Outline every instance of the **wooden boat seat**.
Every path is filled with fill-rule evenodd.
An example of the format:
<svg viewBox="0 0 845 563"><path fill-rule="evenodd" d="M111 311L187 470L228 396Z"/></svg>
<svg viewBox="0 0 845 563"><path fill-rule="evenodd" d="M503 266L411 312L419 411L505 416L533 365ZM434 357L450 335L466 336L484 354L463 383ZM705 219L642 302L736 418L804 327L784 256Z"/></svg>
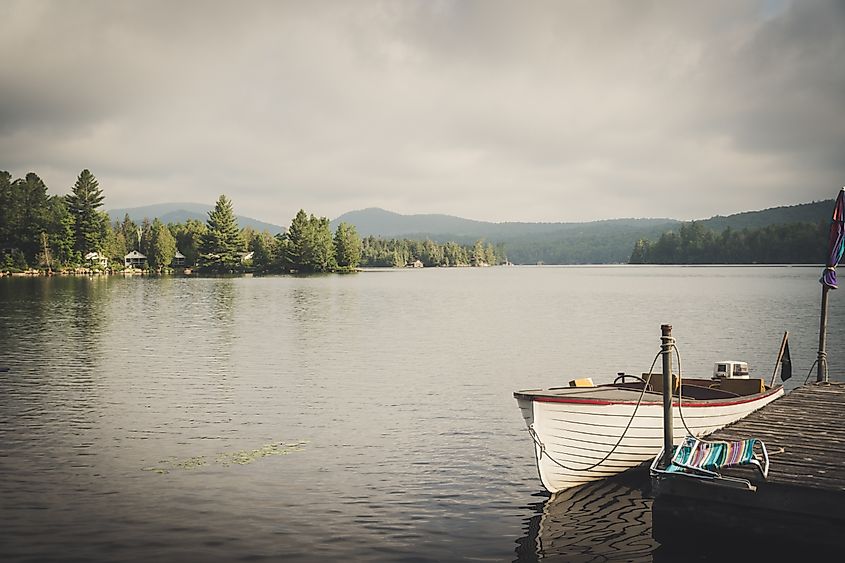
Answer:
<svg viewBox="0 0 845 563"><path fill-rule="evenodd" d="M758 378L750 379L730 379L726 378L718 381L718 388L722 390L730 392L740 396L746 396L765 392L766 388L763 379Z"/></svg>

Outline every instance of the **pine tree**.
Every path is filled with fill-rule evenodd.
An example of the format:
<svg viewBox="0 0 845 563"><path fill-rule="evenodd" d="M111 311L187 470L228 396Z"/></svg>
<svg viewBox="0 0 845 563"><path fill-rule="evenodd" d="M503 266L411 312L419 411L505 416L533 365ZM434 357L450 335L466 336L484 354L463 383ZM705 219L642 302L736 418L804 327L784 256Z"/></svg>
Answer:
<svg viewBox="0 0 845 563"><path fill-rule="evenodd" d="M266 272L271 269L275 260L277 239L276 239L266 231L260 233L256 233L252 240L248 249L253 252L253 256L252 261L254 269L258 272Z"/></svg>
<svg viewBox="0 0 845 563"><path fill-rule="evenodd" d="M208 229L206 224L194 219L187 219L184 224L180 223L170 226L171 231L175 238L176 242L176 247L185 257L186 265L191 266L197 264L199 256L199 250L202 244L203 238Z"/></svg>
<svg viewBox="0 0 845 563"><path fill-rule="evenodd" d="M243 251L244 246L234 214L231 201L222 194L217 201L214 209L208 212L207 230L203 237L200 249L200 268L205 270L221 272L239 269L241 265L239 253Z"/></svg>
<svg viewBox="0 0 845 563"><path fill-rule="evenodd" d="M78 263L82 257L74 250L75 243L74 218L69 214L65 198L60 196L51 196L49 203L50 228L49 235L49 241L54 261L60 264Z"/></svg>
<svg viewBox="0 0 845 563"><path fill-rule="evenodd" d="M48 230L49 205L46 186L37 174L31 172L26 175L25 179L16 181L20 195L20 201L18 218L20 222L17 226L17 232L20 248L29 264L34 265L36 261L36 255L42 252L41 234Z"/></svg>
<svg viewBox="0 0 845 563"><path fill-rule="evenodd" d="M336 269L337 265L335 255L335 249L332 235L329 224L329 219L325 217L317 218L312 215L310 219L313 226L314 238L315 242L311 256L311 271L320 272L327 272Z"/></svg>
<svg viewBox="0 0 845 563"><path fill-rule="evenodd" d="M361 260L361 241L354 226L343 222L337 226L334 238L334 247L336 263L339 270L344 271L354 271L357 267Z"/></svg>
<svg viewBox="0 0 845 563"><path fill-rule="evenodd" d="M286 269L297 271L304 269L307 258L308 249L313 243L313 235L311 231L309 219L305 211L301 208L292 220L289 228L285 236L287 243L284 247L283 263Z"/></svg>
<svg viewBox="0 0 845 563"><path fill-rule="evenodd" d="M97 211L102 205L104 197L97 180L89 170L85 169L80 174L72 189L72 193L66 196L69 214L74 218L75 248L82 255L88 252L99 250L103 243L105 231L103 222L105 217Z"/></svg>
<svg viewBox="0 0 845 563"><path fill-rule="evenodd" d="M175 257L176 247L176 242L167 226L162 223L159 219L155 219L151 227L150 242L147 258L151 268L156 269L160 271L164 268L169 267Z"/></svg>
<svg viewBox="0 0 845 563"><path fill-rule="evenodd" d="M332 270L336 267L334 244L327 217L318 218L313 215L308 216L302 208L294 218L285 236L287 242L283 245L284 255L283 263L287 270L307 273L312 272L324 272Z"/></svg>

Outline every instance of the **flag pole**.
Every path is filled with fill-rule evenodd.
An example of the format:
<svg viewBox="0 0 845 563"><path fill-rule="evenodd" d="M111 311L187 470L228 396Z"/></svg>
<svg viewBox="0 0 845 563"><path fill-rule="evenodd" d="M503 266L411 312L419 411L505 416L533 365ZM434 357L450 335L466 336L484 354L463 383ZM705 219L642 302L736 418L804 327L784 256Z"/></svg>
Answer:
<svg viewBox="0 0 845 563"><path fill-rule="evenodd" d="M785 331L784 334L773 372L770 387L774 387L775 378L776 378L777 369L780 363L784 353L788 337L788 331Z"/></svg>
<svg viewBox="0 0 845 563"><path fill-rule="evenodd" d="M828 381L827 375L826 342L826 334L829 286L823 284L822 288L821 309L819 335L819 346L817 358L817 382Z"/></svg>

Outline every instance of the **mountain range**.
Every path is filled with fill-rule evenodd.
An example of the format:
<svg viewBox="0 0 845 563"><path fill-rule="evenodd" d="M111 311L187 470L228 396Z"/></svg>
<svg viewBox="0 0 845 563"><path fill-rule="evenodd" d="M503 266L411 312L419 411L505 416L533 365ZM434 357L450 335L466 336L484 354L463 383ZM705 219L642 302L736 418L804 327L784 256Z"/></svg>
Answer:
<svg viewBox="0 0 845 563"><path fill-rule="evenodd" d="M368 208L343 214L329 223L333 231L341 221L354 225L361 237L372 236L390 238L431 239L437 242L453 241L470 245L480 238L503 246L508 258L515 263L579 264L626 263L634 245L640 239L656 240L664 232L678 229L682 221L669 218L616 219L578 223L542 223L508 222L497 223L471 220L443 214L426 214L404 215L377 208ZM716 216L699 221L706 228L719 232L727 228L738 230L787 223L816 223L829 220L833 200L815 202L746 212L725 216ZM126 214L135 221L158 218L164 222L183 222L187 219L206 220L213 206L195 203L167 203L151 206L112 210L108 212L112 220L122 220ZM240 226L274 234L284 232L284 227L243 216L236 216Z"/></svg>

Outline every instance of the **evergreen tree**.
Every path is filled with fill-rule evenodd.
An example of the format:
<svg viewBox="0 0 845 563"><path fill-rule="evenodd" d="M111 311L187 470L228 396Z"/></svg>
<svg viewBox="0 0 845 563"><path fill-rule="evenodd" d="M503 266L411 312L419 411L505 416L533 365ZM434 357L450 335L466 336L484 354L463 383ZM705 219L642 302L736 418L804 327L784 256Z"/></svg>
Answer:
<svg viewBox="0 0 845 563"><path fill-rule="evenodd" d="M127 248L127 253L133 250L141 251L141 244L138 230L139 228L137 224L130 218L128 214L125 214L123 221L120 223L119 228L125 241Z"/></svg>
<svg viewBox="0 0 845 563"><path fill-rule="evenodd" d="M149 218L145 217L142 222L139 228L140 238L138 250L147 257L150 252L152 235L152 224Z"/></svg>
<svg viewBox="0 0 845 563"><path fill-rule="evenodd" d="M485 248L485 261L490 265L498 265L499 261L497 254L496 249L493 244L488 242Z"/></svg>
<svg viewBox="0 0 845 563"><path fill-rule="evenodd" d="M176 247L185 257L186 265L191 266L197 264L199 256L199 250L202 244L203 237L207 231L206 224L194 219L188 219L185 223L181 223L169 225L171 231L176 241Z"/></svg>
<svg viewBox="0 0 845 563"><path fill-rule="evenodd" d="M630 264L646 264L649 260L649 253L650 241L641 239L636 242L629 261Z"/></svg>
<svg viewBox="0 0 845 563"><path fill-rule="evenodd" d="M66 196L66 200L70 214L74 218L75 248L81 254L101 249L105 232L104 225L104 217L97 209L102 206L104 197L96 179L89 170L85 169L80 174L72 189L72 193Z"/></svg>
<svg viewBox="0 0 845 563"><path fill-rule="evenodd" d="M48 236L53 259L56 264L66 264L77 263L81 262L81 257L74 249L75 243L74 220L68 211L65 198L60 196L51 196L49 202L49 217L50 229Z"/></svg>
<svg viewBox="0 0 845 563"><path fill-rule="evenodd" d="M109 231L103 246L103 254L109 259L110 263L122 264L125 256L129 251L127 248L126 241L122 231L118 228L110 227ZM119 227L118 223L114 224Z"/></svg>
<svg viewBox="0 0 845 563"><path fill-rule="evenodd" d="M49 206L46 186L37 174L31 172L26 175L25 179L16 181L20 202L17 206L19 222L16 227L19 247L29 264L34 265L37 254L42 253L42 236L48 229Z"/></svg>
<svg viewBox="0 0 845 563"><path fill-rule="evenodd" d="M275 238L266 231L254 234L248 248L253 254L252 262L254 269L258 272L268 272L273 268L276 258L276 249L277 239Z"/></svg>
<svg viewBox="0 0 845 563"><path fill-rule="evenodd" d="M328 218L318 218L313 215L308 216L302 208L294 218L285 236L287 243L283 246L284 252L283 262L285 269L304 273L332 271L336 266L334 244Z"/></svg>
<svg viewBox="0 0 845 563"><path fill-rule="evenodd" d="M175 256L176 248L176 242L167 226L163 224L157 217L151 225L150 242L147 257L150 267L159 271L170 266Z"/></svg>
<svg viewBox="0 0 845 563"><path fill-rule="evenodd" d="M0 247L6 247L10 246L13 231L12 226L14 211L15 199L12 194L12 185L11 174L7 171L0 170Z"/></svg>
<svg viewBox="0 0 845 563"><path fill-rule="evenodd" d="M314 243L314 237L311 231L311 224L305 211L301 208L292 220L289 228L285 236L287 243L284 248L284 252L283 263L286 269L298 271L304 269L309 249Z"/></svg>
<svg viewBox="0 0 845 563"><path fill-rule="evenodd" d="M205 270L221 272L239 269L241 265L239 253L243 251L244 246L234 214L231 201L222 194L217 201L214 209L208 212L207 230L203 236L200 248L200 268Z"/></svg>
<svg viewBox="0 0 845 563"><path fill-rule="evenodd" d="M472 259L472 264L475 266L480 266L486 263L486 254L483 241L481 240L477 240L473 248Z"/></svg>
<svg viewBox="0 0 845 563"><path fill-rule="evenodd" d="M342 221L337 227L334 238L334 247L336 263L339 270L344 271L354 271L358 266L361 260L362 248L360 239L354 226Z"/></svg>

